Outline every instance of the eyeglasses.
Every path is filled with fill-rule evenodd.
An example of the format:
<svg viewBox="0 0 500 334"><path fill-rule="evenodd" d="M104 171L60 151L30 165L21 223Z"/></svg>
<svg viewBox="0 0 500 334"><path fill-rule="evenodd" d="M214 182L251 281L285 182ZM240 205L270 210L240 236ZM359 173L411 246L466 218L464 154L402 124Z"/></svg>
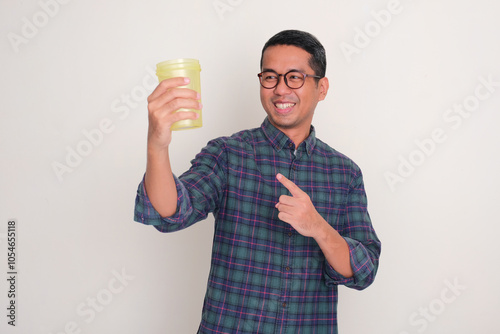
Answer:
<svg viewBox="0 0 500 334"><path fill-rule="evenodd" d="M279 74L274 71L265 71L258 74L260 81L261 87L268 89L272 89L276 87L279 83L279 77L283 76L285 84L292 89L297 89L301 88L304 84L307 77L311 77L321 79L322 77L315 75L311 75L296 71L292 70L284 74Z"/></svg>

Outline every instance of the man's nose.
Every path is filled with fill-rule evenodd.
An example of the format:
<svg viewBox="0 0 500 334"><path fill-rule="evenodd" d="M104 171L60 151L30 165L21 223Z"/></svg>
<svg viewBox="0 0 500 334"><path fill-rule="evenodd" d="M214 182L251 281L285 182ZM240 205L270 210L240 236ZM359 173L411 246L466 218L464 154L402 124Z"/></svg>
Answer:
<svg viewBox="0 0 500 334"><path fill-rule="evenodd" d="M291 89L286 85L285 78L283 75L280 75L278 79L278 83L276 87L274 89L275 94L278 95L285 95L289 93Z"/></svg>

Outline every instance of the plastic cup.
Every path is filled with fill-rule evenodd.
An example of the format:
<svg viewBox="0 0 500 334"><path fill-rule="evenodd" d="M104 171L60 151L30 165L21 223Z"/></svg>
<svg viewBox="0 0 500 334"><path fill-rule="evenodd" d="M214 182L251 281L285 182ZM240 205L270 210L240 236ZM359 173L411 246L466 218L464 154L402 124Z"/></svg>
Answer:
<svg viewBox="0 0 500 334"><path fill-rule="evenodd" d="M180 87L185 88L189 88L194 90L201 94L200 72L201 68L198 60L194 59L175 59L158 63L156 73L160 82L166 79L177 77L188 77L190 80L190 84ZM173 130L180 130L198 128L202 126L202 115L201 110L182 108L177 111L190 111L198 113L199 117L194 120L188 119L179 121L173 124L171 128Z"/></svg>

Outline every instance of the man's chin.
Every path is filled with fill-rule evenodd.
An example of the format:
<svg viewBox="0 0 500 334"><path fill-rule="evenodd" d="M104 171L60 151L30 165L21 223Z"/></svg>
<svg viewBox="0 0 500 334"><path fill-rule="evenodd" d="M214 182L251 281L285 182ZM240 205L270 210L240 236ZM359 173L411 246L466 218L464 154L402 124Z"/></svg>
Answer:
<svg viewBox="0 0 500 334"><path fill-rule="evenodd" d="M292 128L294 123L293 122L288 115L272 114L268 113L268 117L271 123L272 124L277 128L283 129L287 129Z"/></svg>

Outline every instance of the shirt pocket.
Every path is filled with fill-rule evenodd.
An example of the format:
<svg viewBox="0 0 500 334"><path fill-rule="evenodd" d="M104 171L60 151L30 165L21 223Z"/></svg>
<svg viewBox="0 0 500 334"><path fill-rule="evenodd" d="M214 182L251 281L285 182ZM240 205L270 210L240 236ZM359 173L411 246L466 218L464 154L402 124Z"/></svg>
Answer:
<svg viewBox="0 0 500 334"><path fill-rule="evenodd" d="M343 218L345 214L345 209L346 193L341 189L337 189L333 187L323 187L319 186L314 188L309 195L313 204L320 215L333 227L337 230L341 229L343 225Z"/></svg>

